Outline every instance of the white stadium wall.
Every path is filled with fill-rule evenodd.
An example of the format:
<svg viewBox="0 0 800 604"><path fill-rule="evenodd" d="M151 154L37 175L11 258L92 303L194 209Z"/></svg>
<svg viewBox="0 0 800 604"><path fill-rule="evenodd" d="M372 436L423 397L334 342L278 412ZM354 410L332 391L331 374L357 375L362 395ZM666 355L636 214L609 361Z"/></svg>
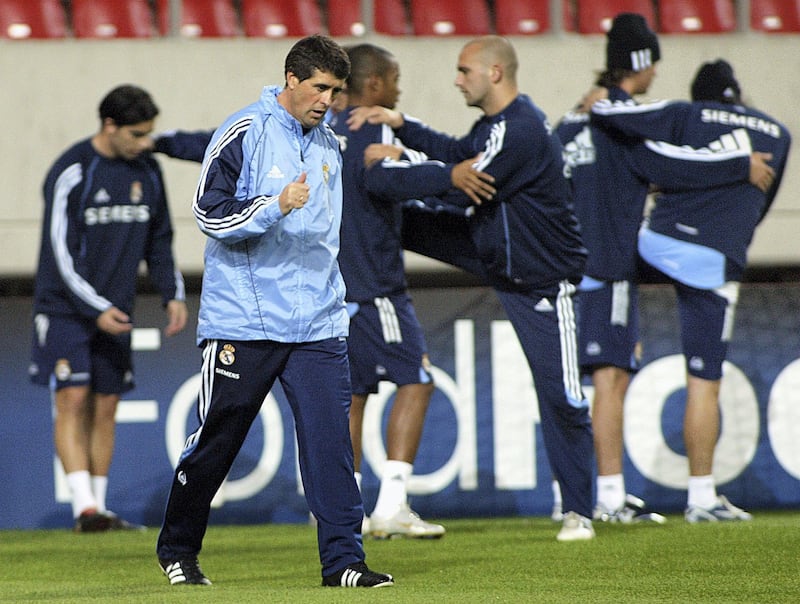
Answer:
<svg viewBox="0 0 800 604"><path fill-rule="evenodd" d="M158 129L200 129L214 126L231 112L257 98L264 84L282 83L283 58L294 40L214 39L121 40L1 41L0 66L6 92L0 97L4 134L0 142L2 197L0 201L0 277L31 277L36 265L42 205L40 187L51 162L71 143L94 132L99 127L95 109L103 95L118 83L135 83L149 89L161 109ZM767 35L745 32L720 35L661 35L662 59L649 98L687 98L690 79L701 62L723 57L732 62L748 102L782 120L797 137L800 132L800 35ZM346 44L364 40L385 46L400 59L402 94L398 108L444 131L461 135L477 117L477 110L466 107L454 84L456 55L466 39L369 37L340 39ZM585 92L604 63L605 37L556 33L513 40L520 58L520 85L555 121ZM795 150L773 210L758 230L751 250L750 265L800 265L800 249L795 240L800 227L800 154ZM202 271L203 238L191 219L190 202L198 171L197 164L163 159L176 233L175 249L181 268L189 275ZM414 256L408 264L411 271L441 268Z"/></svg>

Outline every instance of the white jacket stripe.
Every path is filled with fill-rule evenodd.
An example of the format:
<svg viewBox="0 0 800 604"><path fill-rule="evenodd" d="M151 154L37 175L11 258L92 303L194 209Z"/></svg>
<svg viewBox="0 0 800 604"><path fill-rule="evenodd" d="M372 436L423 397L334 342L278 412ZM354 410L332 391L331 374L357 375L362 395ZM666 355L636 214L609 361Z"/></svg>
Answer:
<svg viewBox="0 0 800 604"><path fill-rule="evenodd" d="M80 164L76 163L68 167L59 176L55 183L51 218L50 233L51 244L58 269L65 284L73 293L89 305L101 312L106 310L113 305L109 300L97 293L94 287L81 276L75 269L73 258L70 254L67 244L68 221L67 212L69 194L82 180L82 170Z"/></svg>
<svg viewBox="0 0 800 604"><path fill-rule="evenodd" d="M556 309L559 325L559 329L562 353L562 370L565 390L570 398L575 401L583 401L583 396L580 381L580 371L577 363L578 351L576 332L576 320L573 301L573 297L576 287L568 281L562 281L559 285L559 292L556 299Z"/></svg>

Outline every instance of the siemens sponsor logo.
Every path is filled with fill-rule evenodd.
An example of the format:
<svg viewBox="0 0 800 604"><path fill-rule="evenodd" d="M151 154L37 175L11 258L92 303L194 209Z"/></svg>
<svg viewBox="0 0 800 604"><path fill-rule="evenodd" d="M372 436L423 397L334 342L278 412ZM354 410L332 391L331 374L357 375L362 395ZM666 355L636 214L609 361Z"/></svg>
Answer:
<svg viewBox="0 0 800 604"><path fill-rule="evenodd" d="M702 109L701 118L705 123L718 123L738 127L744 127L750 130L764 133L777 139L781 137L780 127L774 123L758 117L740 114L721 110L709 109Z"/></svg>
<svg viewBox="0 0 800 604"><path fill-rule="evenodd" d="M90 226L99 224L145 222L150 221L150 207L146 205L114 205L112 206L90 207L85 210L84 215L85 225Z"/></svg>
<svg viewBox="0 0 800 604"><path fill-rule="evenodd" d="M239 373L232 372L221 368L215 368L215 373L237 380L241 378Z"/></svg>

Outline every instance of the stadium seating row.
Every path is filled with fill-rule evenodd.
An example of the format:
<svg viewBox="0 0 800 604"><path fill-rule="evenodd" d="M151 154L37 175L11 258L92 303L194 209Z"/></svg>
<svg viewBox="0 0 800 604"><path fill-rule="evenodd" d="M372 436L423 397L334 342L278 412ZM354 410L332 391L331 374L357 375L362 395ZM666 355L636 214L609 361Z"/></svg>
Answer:
<svg viewBox="0 0 800 604"><path fill-rule="evenodd" d="M367 33L360 0L180 0L181 23L176 32L185 37L298 37L321 31L336 36L358 36ZM0 0L0 37L11 39L46 38L147 38L170 34L170 0ZM372 28L378 34L430 36L479 35L495 32L504 35L534 35L551 31L550 0L372 0ZM662 33L724 33L737 30L734 0L564 0L561 26L566 31L588 34L604 33L617 13L626 11L644 14L653 28ZM800 0L750 0L750 29L763 32L800 32Z"/></svg>

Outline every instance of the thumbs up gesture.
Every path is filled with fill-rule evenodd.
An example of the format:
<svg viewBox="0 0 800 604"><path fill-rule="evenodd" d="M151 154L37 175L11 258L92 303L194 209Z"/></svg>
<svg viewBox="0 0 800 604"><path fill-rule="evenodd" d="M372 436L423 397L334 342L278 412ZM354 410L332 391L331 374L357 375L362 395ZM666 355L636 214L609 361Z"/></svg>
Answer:
<svg viewBox="0 0 800 604"><path fill-rule="evenodd" d="M302 208L307 202L309 198L310 188L306 183L307 173L303 171L300 175L297 180L287 185L282 191L279 197L279 205L283 215L287 215L291 210Z"/></svg>

